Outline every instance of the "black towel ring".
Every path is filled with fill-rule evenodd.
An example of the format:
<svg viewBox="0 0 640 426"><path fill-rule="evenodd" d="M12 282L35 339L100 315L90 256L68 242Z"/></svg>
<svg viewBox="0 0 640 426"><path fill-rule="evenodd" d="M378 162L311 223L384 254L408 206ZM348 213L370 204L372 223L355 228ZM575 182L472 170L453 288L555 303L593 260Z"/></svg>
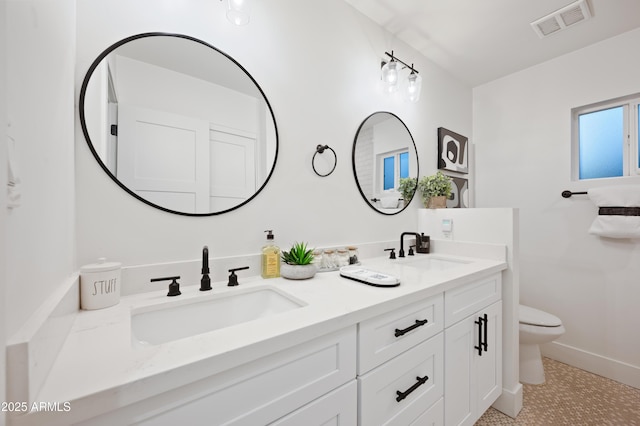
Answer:
<svg viewBox="0 0 640 426"><path fill-rule="evenodd" d="M337 155L333 149L327 145L317 145L316 150L316 151L313 156L312 161L312 167L314 171L318 176L323 177L330 176L328 175L332 174L335 169L337 165ZM324 174L319 173L316 169L315 164L315 159L317 154L323 154L326 149L330 150L333 153L334 157L334 163L332 168L328 173Z"/></svg>

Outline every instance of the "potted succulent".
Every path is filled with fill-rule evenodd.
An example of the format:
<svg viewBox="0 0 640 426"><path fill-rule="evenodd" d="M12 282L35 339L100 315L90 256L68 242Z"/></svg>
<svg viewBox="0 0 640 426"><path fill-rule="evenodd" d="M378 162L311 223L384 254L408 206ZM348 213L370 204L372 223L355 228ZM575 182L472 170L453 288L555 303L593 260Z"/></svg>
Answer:
<svg viewBox="0 0 640 426"><path fill-rule="evenodd" d="M435 175L423 177L418 183L418 189L420 192L426 208L446 208L446 200L450 197L452 188L452 182L451 178L438 171Z"/></svg>
<svg viewBox="0 0 640 426"><path fill-rule="evenodd" d="M312 278L315 274L317 270L317 266L312 262L314 258L313 249L309 249L306 243L294 243L289 251L282 251L281 257L282 263L280 269L280 273L282 277L290 279L305 279Z"/></svg>
<svg viewBox="0 0 640 426"><path fill-rule="evenodd" d="M415 192L417 184L417 178L401 178L399 181L399 185L398 190L402 195L404 201L404 205L408 205L412 198Z"/></svg>

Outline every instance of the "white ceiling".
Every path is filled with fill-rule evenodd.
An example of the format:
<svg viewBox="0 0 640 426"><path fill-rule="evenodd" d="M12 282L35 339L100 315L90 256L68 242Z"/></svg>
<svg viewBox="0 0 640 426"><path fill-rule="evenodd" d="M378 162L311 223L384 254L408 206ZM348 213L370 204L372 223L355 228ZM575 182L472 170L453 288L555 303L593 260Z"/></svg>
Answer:
<svg viewBox="0 0 640 426"><path fill-rule="evenodd" d="M420 52L426 57L471 86L476 86L587 46L628 31L640 27L640 0L587 0L593 17L540 40L530 23L569 4L575 0L344 0L355 8L397 37ZM394 52L405 62L413 62L412 58L404 58L401 51ZM388 47L393 50L394 42Z"/></svg>

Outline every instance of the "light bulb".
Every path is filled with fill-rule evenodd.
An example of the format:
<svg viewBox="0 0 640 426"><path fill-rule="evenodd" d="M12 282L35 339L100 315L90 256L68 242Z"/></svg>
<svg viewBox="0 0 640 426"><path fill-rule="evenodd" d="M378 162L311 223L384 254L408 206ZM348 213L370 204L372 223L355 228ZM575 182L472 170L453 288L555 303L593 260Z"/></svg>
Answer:
<svg viewBox="0 0 640 426"><path fill-rule="evenodd" d="M412 71L407 78L404 89L404 93L406 100L414 103L418 101L420 97L421 89L421 83L422 79L420 75Z"/></svg>
<svg viewBox="0 0 640 426"><path fill-rule="evenodd" d="M392 59L391 61L385 64L382 68L382 80L385 85L385 89L389 92L393 92L397 90L398 77L397 62Z"/></svg>

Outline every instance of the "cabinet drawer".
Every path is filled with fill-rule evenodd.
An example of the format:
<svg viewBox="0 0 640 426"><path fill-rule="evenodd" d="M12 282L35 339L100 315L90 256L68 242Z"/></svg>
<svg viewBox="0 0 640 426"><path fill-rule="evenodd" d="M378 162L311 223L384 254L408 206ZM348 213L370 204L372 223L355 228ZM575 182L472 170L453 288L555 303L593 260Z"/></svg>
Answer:
<svg viewBox="0 0 640 426"><path fill-rule="evenodd" d="M443 299L441 294L403 307L360 323L358 336L359 352L358 373L362 374L392 358L443 330Z"/></svg>
<svg viewBox="0 0 640 426"><path fill-rule="evenodd" d="M471 283L445 292L444 299L444 317L445 327L448 327L465 318L479 310L501 299L501 292L502 288L501 281L501 274L497 274L488 278Z"/></svg>
<svg viewBox="0 0 640 426"><path fill-rule="evenodd" d="M355 378L356 340L356 330L355 326L313 340L309 342L237 367L215 375L92 419L82 425L97 425L132 424L155 426L188 424L193 425L263 425L277 420Z"/></svg>
<svg viewBox="0 0 640 426"><path fill-rule="evenodd" d="M349 383L310 403L279 420L271 424L271 426L297 426L301 425L310 426L323 426L332 424L338 426L357 426L357 383L355 379Z"/></svg>
<svg viewBox="0 0 640 426"><path fill-rule="evenodd" d="M443 396L444 379L443 374L443 335L440 333L364 375L358 378L359 394L359 424L363 426L374 425L401 424L406 425L416 421L426 411ZM428 377L422 384L418 379Z"/></svg>

